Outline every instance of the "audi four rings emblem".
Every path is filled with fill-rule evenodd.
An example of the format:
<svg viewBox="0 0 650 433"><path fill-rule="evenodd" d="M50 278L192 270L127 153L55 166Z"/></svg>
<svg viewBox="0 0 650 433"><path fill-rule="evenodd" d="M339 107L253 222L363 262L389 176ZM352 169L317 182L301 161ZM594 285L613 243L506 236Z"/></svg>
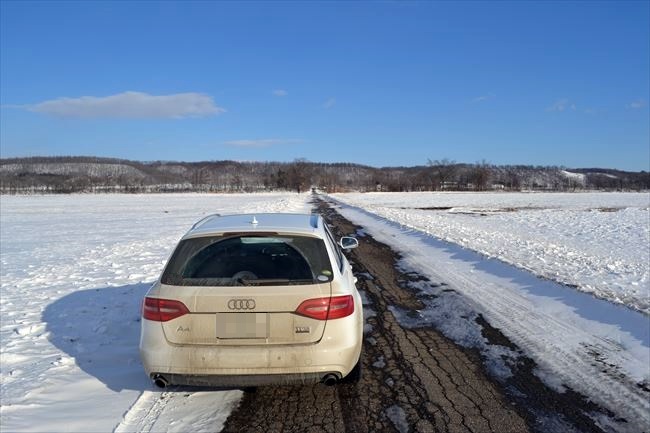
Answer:
<svg viewBox="0 0 650 433"><path fill-rule="evenodd" d="M251 299L230 299L227 305L229 309L234 310L253 310L256 306L255 300Z"/></svg>

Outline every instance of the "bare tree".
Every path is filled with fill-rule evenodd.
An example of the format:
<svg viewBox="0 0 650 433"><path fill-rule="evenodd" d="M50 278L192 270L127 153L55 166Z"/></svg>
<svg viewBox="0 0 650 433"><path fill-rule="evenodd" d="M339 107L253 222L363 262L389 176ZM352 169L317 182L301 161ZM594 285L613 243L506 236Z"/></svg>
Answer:
<svg viewBox="0 0 650 433"><path fill-rule="evenodd" d="M512 168L508 168L506 172L506 185L509 189L514 190L520 190L521 188L521 184L520 177L516 169Z"/></svg>
<svg viewBox="0 0 650 433"><path fill-rule="evenodd" d="M458 168L455 161L445 158L441 160L434 160L428 159L428 166L432 168L432 173L433 187L437 190L449 188L449 183L455 181L455 176Z"/></svg>
<svg viewBox="0 0 650 433"><path fill-rule="evenodd" d="M288 172L288 183L290 188L295 190L299 193L305 190L311 182L310 163L304 158L299 158L294 160L294 162L290 164Z"/></svg>
<svg viewBox="0 0 650 433"><path fill-rule="evenodd" d="M483 191L487 189L490 173L489 165L486 160L482 160L481 162L477 162L472 168L470 172L470 180L473 184L476 191Z"/></svg>

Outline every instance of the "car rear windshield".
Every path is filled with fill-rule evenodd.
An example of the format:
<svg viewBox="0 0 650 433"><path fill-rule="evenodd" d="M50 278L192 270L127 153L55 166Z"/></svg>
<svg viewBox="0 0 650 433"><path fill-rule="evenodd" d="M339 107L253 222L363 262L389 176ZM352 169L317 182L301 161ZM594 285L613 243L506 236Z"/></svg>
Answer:
<svg viewBox="0 0 650 433"><path fill-rule="evenodd" d="M180 242L163 273L161 281L164 284L186 286L278 285L297 284L314 284L330 281L332 277L332 267L323 240L318 238L286 235L264 235L244 234L193 238L184 240Z"/></svg>

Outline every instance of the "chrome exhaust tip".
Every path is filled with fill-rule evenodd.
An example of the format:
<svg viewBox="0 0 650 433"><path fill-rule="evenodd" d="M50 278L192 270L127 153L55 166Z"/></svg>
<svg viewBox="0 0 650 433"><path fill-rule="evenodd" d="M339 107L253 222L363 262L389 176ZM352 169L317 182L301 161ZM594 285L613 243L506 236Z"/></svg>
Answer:
<svg viewBox="0 0 650 433"><path fill-rule="evenodd" d="M168 380L163 376L159 374L157 374L152 376L153 383L158 387L162 389L166 388L169 384Z"/></svg>
<svg viewBox="0 0 650 433"><path fill-rule="evenodd" d="M331 386L335 385L338 381L338 377L335 374L329 373L322 378L321 382L327 386Z"/></svg>

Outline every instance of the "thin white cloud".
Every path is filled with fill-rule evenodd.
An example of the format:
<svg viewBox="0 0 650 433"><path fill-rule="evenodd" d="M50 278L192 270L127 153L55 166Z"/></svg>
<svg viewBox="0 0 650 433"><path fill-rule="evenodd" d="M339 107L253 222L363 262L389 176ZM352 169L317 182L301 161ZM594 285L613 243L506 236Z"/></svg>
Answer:
<svg viewBox="0 0 650 433"><path fill-rule="evenodd" d="M282 89L276 89L272 91L272 94L275 96L281 97L289 95L288 94L288 92L286 90Z"/></svg>
<svg viewBox="0 0 650 433"><path fill-rule="evenodd" d="M212 97L204 94L196 93L183 93L164 95L152 95L142 92L128 91L123 93L103 97L87 96L76 98L59 98L25 106L28 110L57 117L78 118L174 118L199 117L222 114L226 110L216 105Z"/></svg>
<svg viewBox="0 0 650 433"><path fill-rule="evenodd" d="M577 107L576 106L575 104L570 102L568 98L563 98L558 100L554 103L554 104L547 108L546 111L554 111L561 112L571 109L569 110L575 111Z"/></svg>
<svg viewBox="0 0 650 433"><path fill-rule="evenodd" d="M642 108L646 106L646 101L643 99L638 99L626 105L626 108L631 109L638 109Z"/></svg>
<svg viewBox="0 0 650 433"><path fill-rule="evenodd" d="M223 143L230 146L240 147L253 148L262 148L277 145L296 144L304 142L304 140L298 139L281 139L273 138L271 139L251 139L231 140Z"/></svg>
<svg viewBox="0 0 650 433"><path fill-rule="evenodd" d="M477 103L486 101L494 98L496 95L492 93L487 93L489 94L479 96L471 100L472 103Z"/></svg>
<svg viewBox="0 0 650 433"><path fill-rule="evenodd" d="M322 104L323 108L328 109L333 107L336 103L336 99L334 98L329 98Z"/></svg>

